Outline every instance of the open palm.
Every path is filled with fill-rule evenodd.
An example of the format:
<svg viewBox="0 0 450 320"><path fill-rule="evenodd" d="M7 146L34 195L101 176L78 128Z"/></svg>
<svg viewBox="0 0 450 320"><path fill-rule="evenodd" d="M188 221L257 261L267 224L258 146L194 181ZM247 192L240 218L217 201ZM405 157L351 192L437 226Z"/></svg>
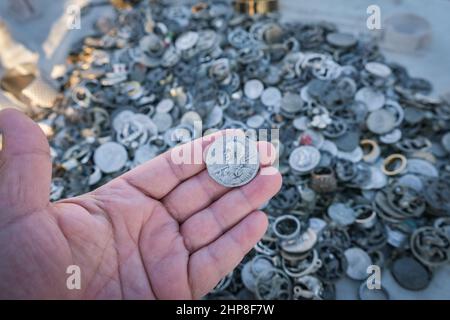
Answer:
<svg viewBox="0 0 450 320"><path fill-rule="evenodd" d="M8 109L0 112L0 131L3 135L3 148L0 152L0 298L122 298L183 299L200 298L211 290L221 278L230 272L261 237L267 228L267 218L258 208L279 190L282 177L270 167L272 160L269 156L261 158L262 171L271 169L270 175L259 174L252 182L240 188L230 189L219 185L209 177L204 164L174 164L168 152L134 169L94 191L78 197L50 203L51 164L48 144L45 137L37 125L18 111ZM67 269L71 265L78 265L81 271L81 290L69 290L66 285ZM175 151L183 153L201 145L204 149L213 139L202 138L181 146ZM259 147L268 148L260 141ZM219 131L213 138L224 133Z"/></svg>

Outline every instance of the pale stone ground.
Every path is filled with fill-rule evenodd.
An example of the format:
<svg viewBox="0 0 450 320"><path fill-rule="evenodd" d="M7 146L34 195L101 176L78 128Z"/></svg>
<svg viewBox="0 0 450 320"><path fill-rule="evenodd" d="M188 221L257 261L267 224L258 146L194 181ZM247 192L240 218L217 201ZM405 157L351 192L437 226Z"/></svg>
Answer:
<svg viewBox="0 0 450 320"><path fill-rule="evenodd" d="M450 90L450 1L446 0L320 0L313 1L306 0L281 0L281 9L283 20L326 20L335 22L344 30L357 33L368 32L365 28L367 15L366 8L372 4L380 5L382 20L394 13L405 12L415 13L425 18L432 24L432 41L428 49L419 54L408 55L391 52L385 52L389 59L407 66L413 76L423 77L431 80L435 88L435 94L441 94ZM81 30L72 30L65 34L59 49L50 56L46 57L43 47L53 26L64 11L65 5L69 0L64 1L48 0L33 0L38 6L40 16L26 22L18 22L6 12L6 0L0 0L0 16L8 25L14 38L18 41L25 44L28 48L40 54L40 67L44 75L48 74L54 64L63 62L67 50L73 42L89 33L90 27L99 15L109 14L104 8L96 8L83 18ZM437 272L430 286L425 290L418 292L407 291L397 285L388 271L383 274L382 284L386 287L393 299L450 299L450 267L446 266ZM337 284L338 299L355 299L359 283L345 278ZM9 104L0 91L0 105Z"/></svg>

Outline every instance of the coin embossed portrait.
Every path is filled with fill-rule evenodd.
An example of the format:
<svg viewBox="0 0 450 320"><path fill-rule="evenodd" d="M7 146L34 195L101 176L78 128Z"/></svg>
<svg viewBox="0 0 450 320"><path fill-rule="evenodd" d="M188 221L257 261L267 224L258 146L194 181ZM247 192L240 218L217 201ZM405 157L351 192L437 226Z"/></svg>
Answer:
<svg viewBox="0 0 450 320"><path fill-rule="evenodd" d="M227 187L236 187L244 185L250 182L256 175L259 169L259 160L256 142L245 137L235 136L225 136L218 139L213 143L209 147L206 158L207 169L210 176L218 183Z"/></svg>

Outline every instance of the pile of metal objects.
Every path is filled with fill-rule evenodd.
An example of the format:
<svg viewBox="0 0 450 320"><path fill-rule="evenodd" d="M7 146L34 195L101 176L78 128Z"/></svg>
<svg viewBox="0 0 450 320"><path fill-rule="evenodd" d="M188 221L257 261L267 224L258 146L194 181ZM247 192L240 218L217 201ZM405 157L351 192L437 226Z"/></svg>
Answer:
<svg viewBox="0 0 450 320"><path fill-rule="evenodd" d="M152 2L144 1L133 7L117 10L116 18L100 18L96 25L97 33L82 40L70 54L67 73L59 79L64 97L59 104L36 119L47 132L52 148L54 167L51 195L53 201L87 192L178 144L198 137L193 127L194 121L203 120L203 130L238 128L254 132L259 129L279 129L279 139L273 142L279 147L279 169L283 176L283 188L263 209L269 216L270 226L264 237L233 272L219 283L207 298L257 299L332 299L336 297L335 282L346 276L361 282L360 299L389 298L387 289L369 290L365 284L368 266L377 265L383 270L390 269L396 281L409 290L420 290L427 287L436 268L448 263L450 251L450 102L430 95L432 88L428 81L411 77L403 66L387 62L372 39L359 39L349 34L340 33L335 26L327 24L280 23L278 15L250 16L235 14L228 2L212 1L176 6L164 1Z"/></svg>

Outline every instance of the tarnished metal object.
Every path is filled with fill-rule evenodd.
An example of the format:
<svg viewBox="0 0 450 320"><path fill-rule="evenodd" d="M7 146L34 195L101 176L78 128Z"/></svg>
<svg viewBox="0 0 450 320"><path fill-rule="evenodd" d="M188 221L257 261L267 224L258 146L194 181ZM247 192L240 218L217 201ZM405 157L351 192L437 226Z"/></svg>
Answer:
<svg viewBox="0 0 450 320"><path fill-rule="evenodd" d="M251 16L257 14L265 14L274 12L278 11L279 6L278 4L278 0L234 0L234 6L236 11L243 14L247 14Z"/></svg>

